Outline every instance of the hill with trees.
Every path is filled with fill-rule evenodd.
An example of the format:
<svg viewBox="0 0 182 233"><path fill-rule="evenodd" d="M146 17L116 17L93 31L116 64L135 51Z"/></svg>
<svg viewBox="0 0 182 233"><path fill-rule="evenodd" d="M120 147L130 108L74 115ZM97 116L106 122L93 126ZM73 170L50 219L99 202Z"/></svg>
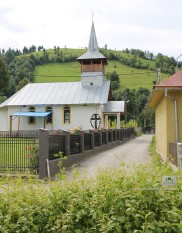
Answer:
<svg viewBox="0 0 182 233"><path fill-rule="evenodd" d="M162 79L165 79L174 73L178 62L172 57L168 57L159 53L156 55L148 51L142 51L138 49L126 49L122 51L108 50L106 44L104 48L100 48L100 52L105 55L108 61L108 66L105 67L105 78L110 79L113 92L113 100L128 100L128 119L136 119L137 116L139 122L143 120L138 117L147 102L154 83L156 82L157 72L156 73L157 68L161 68L161 72ZM0 84L4 85L0 90L0 102L9 97L19 90L29 82L54 82L75 81L79 81L81 76L80 73L80 66L76 59L86 51L86 48L80 49L61 48L55 45L53 49L46 49L42 46L35 47L33 44L30 48L24 47L22 51L9 48L6 52L4 49L0 50L1 63L7 68L5 82L3 83L3 76L0 77ZM180 68L182 64L180 61L177 66Z"/></svg>

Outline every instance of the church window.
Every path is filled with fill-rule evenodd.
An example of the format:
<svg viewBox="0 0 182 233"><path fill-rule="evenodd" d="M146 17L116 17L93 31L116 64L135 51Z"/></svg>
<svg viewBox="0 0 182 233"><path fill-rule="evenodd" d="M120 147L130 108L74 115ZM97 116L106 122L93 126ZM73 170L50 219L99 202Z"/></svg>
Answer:
<svg viewBox="0 0 182 233"><path fill-rule="evenodd" d="M28 123L31 124L35 124L36 122L36 118L34 116L30 116L28 119ZM35 107L30 107L29 110L29 112L35 112Z"/></svg>
<svg viewBox="0 0 182 233"><path fill-rule="evenodd" d="M46 118L46 123L48 124L52 124L52 107L47 107L46 110L46 112L51 112Z"/></svg>
<svg viewBox="0 0 182 233"><path fill-rule="evenodd" d="M64 106L64 123L70 123L70 108L66 106L65 108Z"/></svg>

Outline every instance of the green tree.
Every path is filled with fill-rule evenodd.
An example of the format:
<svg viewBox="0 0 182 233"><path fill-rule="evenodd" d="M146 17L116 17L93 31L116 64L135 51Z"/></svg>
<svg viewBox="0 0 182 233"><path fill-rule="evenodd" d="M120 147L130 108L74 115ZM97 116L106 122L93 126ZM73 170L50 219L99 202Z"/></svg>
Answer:
<svg viewBox="0 0 182 233"><path fill-rule="evenodd" d="M111 82L111 86L112 90L115 90L119 88L120 84L119 76L114 70L111 74L109 71L106 75L106 79L110 80Z"/></svg>
<svg viewBox="0 0 182 233"><path fill-rule="evenodd" d="M13 50L10 49L6 51L5 56L5 60L7 65L13 61L14 61L15 57Z"/></svg>
<svg viewBox="0 0 182 233"><path fill-rule="evenodd" d="M29 79L25 77L25 78L22 79L16 87L16 91L18 91L22 88L29 83Z"/></svg>
<svg viewBox="0 0 182 233"><path fill-rule="evenodd" d="M4 90L8 85L9 81L9 76L7 68L1 57L0 58L0 92Z"/></svg>

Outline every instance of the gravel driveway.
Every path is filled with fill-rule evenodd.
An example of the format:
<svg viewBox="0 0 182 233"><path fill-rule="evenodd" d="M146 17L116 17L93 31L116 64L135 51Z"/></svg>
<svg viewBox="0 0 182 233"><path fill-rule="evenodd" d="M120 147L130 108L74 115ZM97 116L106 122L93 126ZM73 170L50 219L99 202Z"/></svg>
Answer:
<svg viewBox="0 0 182 233"><path fill-rule="evenodd" d="M93 176L97 171L98 169L102 169L120 166L120 163L123 162L126 164L136 163L137 164L145 164L150 160L149 151L150 145L153 135L151 134L145 134L141 136L131 139L123 144L120 145L108 150L89 157L81 162L76 166L76 170L78 170L80 175L83 177L85 175L89 175ZM72 179L73 175L72 169L68 170L68 179Z"/></svg>

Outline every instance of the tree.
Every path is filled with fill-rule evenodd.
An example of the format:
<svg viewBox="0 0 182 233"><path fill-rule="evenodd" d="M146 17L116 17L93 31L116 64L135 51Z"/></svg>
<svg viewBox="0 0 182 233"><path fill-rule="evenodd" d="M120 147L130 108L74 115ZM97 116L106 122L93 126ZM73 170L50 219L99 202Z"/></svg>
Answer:
<svg viewBox="0 0 182 233"><path fill-rule="evenodd" d="M29 53L36 52L36 47L37 46L33 45L31 47L30 45L29 52Z"/></svg>
<svg viewBox="0 0 182 233"><path fill-rule="evenodd" d="M111 86L112 90L115 90L119 88L120 84L119 76L114 70L111 74L110 72L106 74L106 79L110 80L111 82Z"/></svg>
<svg viewBox="0 0 182 233"><path fill-rule="evenodd" d="M7 65L15 59L14 51L12 49L8 49L5 54L5 60L7 64Z"/></svg>
<svg viewBox="0 0 182 233"><path fill-rule="evenodd" d="M7 87L9 82L9 76L7 68L3 61L1 57L0 58L0 92L4 90L3 89Z"/></svg>
<svg viewBox="0 0 182 233"><path fill-rule="evenodd" d="M23 54L28 54L29 53L29 49L28 48L24 46L23 50Z"/></svg>
<svg viewBox="0 0 182 233"><path fill-rule="evenodd" d="M155 113L154 109L149 108L147 105L146 105L144 109L142 111L139 117L140 125L143 127L154 127L155 125Z"/></svg>
<svg viewBox="0 0 182 233"><path fill-rule="evenodd" d="M23 77L23 81L22 79L16 87L16 91L18 91L22 88L29 83L29 79L25 77L24 79Z"/></svg>

